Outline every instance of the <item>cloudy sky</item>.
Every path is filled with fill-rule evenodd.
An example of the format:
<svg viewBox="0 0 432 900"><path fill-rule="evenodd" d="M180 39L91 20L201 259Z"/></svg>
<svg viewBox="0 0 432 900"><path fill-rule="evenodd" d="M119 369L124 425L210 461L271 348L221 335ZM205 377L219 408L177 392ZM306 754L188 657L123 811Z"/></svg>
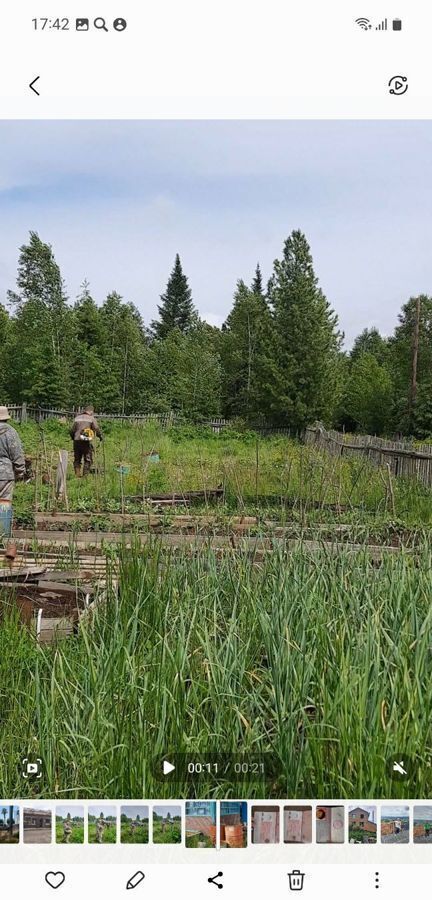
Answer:
<svg viewBox="0 0 432 900"><path fill-rule="evenodd" d="M387 818L406 818L409 814L409 806L381 806L381 816Z"/></svg>
<svg viewBox="0 0 432 900"><path fill-rule="evenodd" d="M52 245L73 300L84 278L89 279L94 297L99 302L114 288L138 306L147 324L153 318L177 251L181 256L200 314L212 324L222 324L229 311L237 278L251 279L258 260L267 278L289 232L298 227L308 236L321 286L339 315L348 346L364 326L376 325L385 334L392 333L401 304L412 294L432 291L432 122L214 122L210 123L116 122L0 122L0 302L4 302L7 289L14 287L18 250L31 228Z"/></svg>

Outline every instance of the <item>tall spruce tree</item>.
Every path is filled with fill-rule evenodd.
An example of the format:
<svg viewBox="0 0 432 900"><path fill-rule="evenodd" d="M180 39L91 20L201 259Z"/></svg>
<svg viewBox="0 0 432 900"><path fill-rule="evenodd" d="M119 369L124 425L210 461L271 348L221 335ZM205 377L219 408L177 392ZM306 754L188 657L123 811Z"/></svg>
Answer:
<svg viewBox="0 0 432 900"><path fill-rule="evenodd" d="M165 293L161 297L161 303L158 307L159 315L159 321L153 322L152 327L155 338L164 339L175 327L185 334L196 324L197 316L192 299L192 293L186 276L183 271L180 257L177 253L175 263L169 279Z"/></svg>
<svg viewBox="0 0 432 900"><path fill-rule="evenodd" d="M261 270L259 262L256 267L254 278L251 285L251 289L252 293L258 296L264 296L262 275Z"/></svg>
<svg viewBox="0 0 432 900"><path fill-rule="evenodd" d="M271 314L262 292L262 285L254 279L255 291L248 288L243 281L239 281L234 298L234 305L223 327L221 346L223 370L223 395L224 409L227 416L239 416L251 421L265 417L268 411L266 394L268 384L272 379L274 335Z"/></svg>
<svg viewBox="0 0 432 900"><path fill-rule="evenodd" d="M287 422L297 429L301 429L309 422L319 419L329 423L339 399L339 354L342 337L338 329L338 319L318 285L309 244L301 231L295 230L285 242L282 259L275 261L273 274L269 284L270 300L274 315L276 376L269 388L269 405L273 418L279 422Z"/></svg>

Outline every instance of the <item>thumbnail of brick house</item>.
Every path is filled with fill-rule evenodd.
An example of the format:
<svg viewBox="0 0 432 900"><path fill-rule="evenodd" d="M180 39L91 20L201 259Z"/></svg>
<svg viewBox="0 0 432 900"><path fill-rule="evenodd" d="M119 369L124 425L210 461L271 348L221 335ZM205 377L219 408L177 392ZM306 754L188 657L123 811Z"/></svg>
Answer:
<svg viewBox="0 0 432 900"><path fill-rule="evenodd" d="M215 827L216 822L215 809L215 802L200 802L188 802L186 813L186 832L191 835L200 833L205 835L210 836Z"/></svg>
<svg viewBox="0 0 432 900"><path fill-rule="evenodd" d="M360 807L357 807L349 812L349 828L361 830L372 834L376 834L377 828L376 823L370 822L368 812Z"/></svg>
<svg viewBox="0 0 432 900"><path fill-rule="evenodd" d="M51 812L42 810L30 809L24 809L23 819L24 823L24 828L51 828Z"/></svg>

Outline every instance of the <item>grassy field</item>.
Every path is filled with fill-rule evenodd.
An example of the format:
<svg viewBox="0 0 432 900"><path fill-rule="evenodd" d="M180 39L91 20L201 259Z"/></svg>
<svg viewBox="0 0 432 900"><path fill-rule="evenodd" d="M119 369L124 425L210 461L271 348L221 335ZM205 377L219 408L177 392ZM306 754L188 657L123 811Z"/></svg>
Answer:
<svg viewBox="0 0 432 900"><path fill-rule="evenodd" d="M102 840L102 844L116 844L116 827L114 823L108 825L104 828ZM92 822L89 822L88 827L88 839L89 843L97 843L96 838L96 823Z"/></svg>
<svg viewBox="0 0 432 900"><path fill-rule="evenodd" d="M163 825L161 821L153 821L153 843L158 844L172 844L181 843L181 822L174 822Z"/></svg>
<svg viewBox="0 0 432 900"><path fill-rule="evenodd" d="M202 430L175 429L165 434L154 429L106 426L105 474L79 481L69 478L70 509L119 510L127 496L151 490L186 490L225 484L225 500L217 509L222 521L238 510L256 511L264 523L270 513L303 536L305 527L318 535L314 550L302 542L288 552L280 545L263 558L237 552L217 554L205 545L192 554L187 549L164 553L157 536L145 547L119 548L119 588L109 585L104 600L75 636L56 646L38 646L12 614L4 615L0 629L0 795L36 795L40 785L23 784L16 761L29 749L44 759L43 795L62 798L171 797L173 787L155 779L154 763L169 752L270 754L275 762L272 781L207 777L196 787L185 781L175 785L175 796L217 798L430 796L432 785L431 690L432 664L431 547L429 527L432 514L431 494L416 484L394 481L395 518L383 475L358 461L337 462L280 436L257 442L254 435L212 435ZM351 523L361 549L324 545L318 524ZM397 534L408 546L376 563L367 547L371 539L389 540ZM15 500L19 518L31 520L35 484L19 486ZM51 422L44 432L46 458L60 445L67 446L64 427ZM390 768L396 752L410 761L411 780L394 782ZM42 442L34 425L26 425L21 432L30 452L36 453ZM122 487L114 467L117 462L131 463L132 470ZM162 462L142 466L143 453L158 449ZM39 504L50 506L50 488L40 487ZM339 504L340 512L327 508L328 503Z"/></svg>
<svg viewBox="0 0 432 900"><path fill-rule="evenodd" d="M318 522L350 523L362 530L368 529L429 526L432 522L431 494L420 483L398 479L393 482L394 504L389 494L387 478L363 459L336 459L282 436L259 438L252 432L228 432L218 435L205 428L177 427L164 431L153 425L135 426L106 422L104 426L105 442L95 445L98 474L86 479L76 480L70 470L68 493L71 510L88 511L95 515L95 525L100 527L103 512L142 511L142 505L127 498L143 497L146 493L211 489L223 485L225 499L216 507L221 518L240 512L271 516L293 525ZM68 426L52 419L40 427L30 422L17 427L37 474L36 483L17 485L15 497L15 513L17 524L32 524L35 502L40 510L53 509L53 487L42 482L56 469L59 448L68 449L72 466L72 443L68 435ZM160 463L149 462L145 456L155 450L160 454ZM122 464L131 468L126 476L116 470ZM340 508L336 513L331 507L336 504ZM170 511L167 518L175 516L175 511Z"/></svg>
<svg viewBox="0 0 432 900"><path fill-rule="evenodd" d="M121 836L121 843L130 844L144 844L148 843L149 837L149 829L148 822L141 823L133 829L131 829L131 822L121 822L120 830Z"/></svg>
<svg viewBox="0 0 432 900"><path fill-rule="evenodd" d="M185 843L186 847L190 849L205 848L210 848L214 847L214 843L208 835L190 834L186 834Z"/></svg>
<svg viewBox="0 0 432 900"><path fill-rule="evenodd" d="M68 843L73 844L84 844L84 824L74 824L73 825L71 834ZM63 822L56 820L56 826L55 835L56 843L65 843L64 838Z"/></svg>

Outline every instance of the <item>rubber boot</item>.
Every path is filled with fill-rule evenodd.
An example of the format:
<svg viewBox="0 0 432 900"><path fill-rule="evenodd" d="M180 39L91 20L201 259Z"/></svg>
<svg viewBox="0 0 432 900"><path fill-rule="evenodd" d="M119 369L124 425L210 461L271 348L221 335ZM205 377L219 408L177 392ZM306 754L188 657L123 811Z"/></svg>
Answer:
<svg viewBox="0 0 432 900"><path fill-rule="evenodd" d="M76 477L79 478L81 477L81 466L79 465L75 465L74 468L74 472Z"/></svg>

